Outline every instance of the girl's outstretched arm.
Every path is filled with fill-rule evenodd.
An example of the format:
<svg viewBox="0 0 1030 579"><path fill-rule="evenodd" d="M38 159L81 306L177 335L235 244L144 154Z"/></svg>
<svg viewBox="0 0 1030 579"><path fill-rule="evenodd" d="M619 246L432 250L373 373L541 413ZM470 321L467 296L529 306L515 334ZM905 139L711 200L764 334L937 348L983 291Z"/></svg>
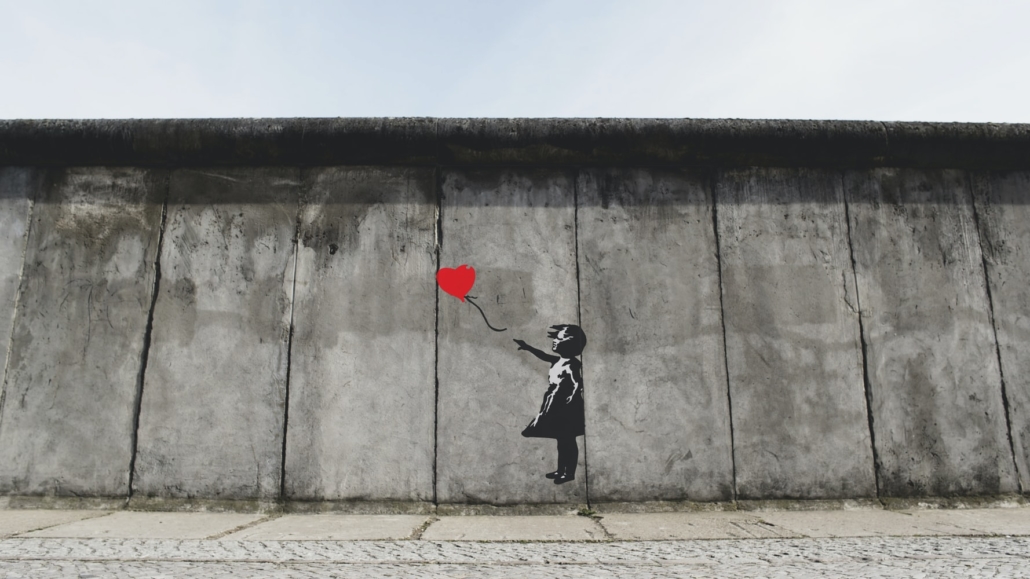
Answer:
<svg viewBox="0 0 1030 579"><path fill-rule="evenodd" d="M548 355L548 354L529 345L524 340L515 339L514 342L519 346L518 350L525 350L532 354L541 360L552 364L560 359L560 357Z"/></svg>

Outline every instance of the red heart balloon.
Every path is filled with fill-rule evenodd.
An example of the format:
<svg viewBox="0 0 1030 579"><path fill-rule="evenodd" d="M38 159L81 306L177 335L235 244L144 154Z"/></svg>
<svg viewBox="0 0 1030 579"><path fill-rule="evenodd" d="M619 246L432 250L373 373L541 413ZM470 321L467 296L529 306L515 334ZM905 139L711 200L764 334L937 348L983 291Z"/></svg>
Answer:
<svg viewBox="0 0 1030 579"><path fill-rule="evenodd" d="M475 269L465 264L463 264L456 268L441 268L437 274L437 280L438 284L443 291L460 299L463 303L467 294L473 286L475 281Z"/></svg>

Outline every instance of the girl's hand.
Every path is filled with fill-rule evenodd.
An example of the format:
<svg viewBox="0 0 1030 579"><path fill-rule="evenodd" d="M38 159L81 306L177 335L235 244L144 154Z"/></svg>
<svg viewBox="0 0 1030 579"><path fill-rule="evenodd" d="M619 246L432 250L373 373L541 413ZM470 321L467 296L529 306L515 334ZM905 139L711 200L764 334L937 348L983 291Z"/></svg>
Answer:
<svg viewBox="0 0 1030 579"><path fill-rule="evenodd" d="M516 339L512 340L519 346L518 350L525 350L529 348L528 344L522 340Z"/></svg>

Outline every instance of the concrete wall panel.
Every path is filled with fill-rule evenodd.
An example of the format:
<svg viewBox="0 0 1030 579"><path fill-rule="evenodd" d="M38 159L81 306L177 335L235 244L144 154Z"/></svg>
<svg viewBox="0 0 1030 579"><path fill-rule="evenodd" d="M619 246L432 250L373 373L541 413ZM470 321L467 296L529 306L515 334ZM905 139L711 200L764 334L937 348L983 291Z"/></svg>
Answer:
<svg viewBox="0 0 1030 579"><path fill-rule="evenodd" d="M863 381L860 335L840 175L836 172L799 169L755 169L724 172L718 179L716 199L723 279L724 309L733 422L738 497L748 499L865 497L875 495L875 481Z"/></svg>
<svg viewBox="0 0 1030 579"><path fill-rule="evenodd" d="M5 364L1 367L5 369L23 264L31 205L37 194L39 183L38 171L22 168L0 168L0 364ZM0 411L2 411L2 385L3 377L0 373Z"/></svg>
<svg viewBox="0 0 1030 579"><path fill-rule="evenodd" d="M153 290L162 205L166 191L164 178L140 169L89 168L48 171L43 193L34 207L6 382L6 399L0 419L0 493L111 496L127 494L138 380L147 319Z"/></svg>
<svg viewBox="0 0 1030 579"><path fill-rule="evenodd" d="M881 494L885 496L911 496L1000 493L1016 490L1016 478L1007 438L994 333L991 325L980 246L965 172L883 169L866 172L848 172L845 179L851 219L852 240L863 316L874 431L880 471Z"/></svg>
<svg viewBox="0 0 1030 579"><path fill-rule="evenodd" d="M575 481L556 486L542 476L556 467L556 445L553 439L522 438L520 433L537 414L548 384L548 364L518 349L512 339L522 339L541 350L549 350L548 327L560 323L578 323L575 251L574 177L568 172L540 170L445 172L443 181L441 267L469 264L478 271L472 292L494 326L508 330L497 334L486 327L478 311L470 304L439 292L438 500L443 503L585 503L583 437L579 437L579 467ZM591 328L584 328L589 339L584 359L589 359ZM584 395L589 397L591 385L584 384Z"/></svg>
<svg viewBox="0 0 1030 579"><path fill-rule="evenodd" d="M589 355L584 358L591 501L692 500L732 500L733 468L719 289L719 270L709 184L703 177L681 172L645 170L596 170L581 172L578 193L579 248L583 325L590 330Z"/></svg>
<svg viewBox="0 0 1030 579"><path fill-rule="evenodd" d="M974 199L979 217L979 229L994 309L994 318L1011 424L1011 439L1022 490L1030 489L1030 172L1005 172L987 175L979 175L974 178Z"/></svg>
<svg viewBox="0 0 1030 579"><path fill-rule="evenodd" d="M155 307L152 342L143 393L134 492L145 496L267 499L279 496L287 372L287 360L294 266L294 243L301 185L299 171L288 169L236 169L203 171L177 170L172 176L166 231L162 248L160 288Z"/></svg>
<svg viewBox="0 0 1030 579"><path fill-rule="evenodd" d="M286 459L286 497L297 499L340 500L397 500L432 501L433 489L436 322L436 202L434 172L430 169L390 169L332 168L312 171L307 180L312 187L302 210L295 304Z"/></svg>

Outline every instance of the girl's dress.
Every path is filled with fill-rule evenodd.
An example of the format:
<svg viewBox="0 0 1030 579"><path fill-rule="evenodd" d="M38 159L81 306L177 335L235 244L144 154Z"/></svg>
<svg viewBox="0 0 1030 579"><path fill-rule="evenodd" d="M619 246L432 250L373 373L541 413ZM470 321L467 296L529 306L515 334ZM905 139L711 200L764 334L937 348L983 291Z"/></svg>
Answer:
<svg viewBox="0 0 1030 579"><path fill-rule="evenodd" d="M585 435L584 405L582 391L581 363L575 357L564 361L560 360L553 365L549 374L549 387L545 395L538 415L522 432L523 437L551 438L560 439Z"/></svg>

